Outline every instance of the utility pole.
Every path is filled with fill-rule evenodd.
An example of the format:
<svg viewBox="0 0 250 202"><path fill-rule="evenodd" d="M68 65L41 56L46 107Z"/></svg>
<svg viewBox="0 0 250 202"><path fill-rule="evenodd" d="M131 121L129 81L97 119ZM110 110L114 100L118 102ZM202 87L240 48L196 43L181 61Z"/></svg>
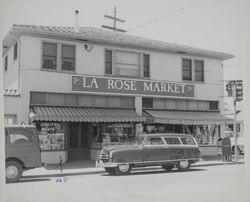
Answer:
<svg viewBox="0 0 250 202"><path fill-rule="evenodd" d="M116 5L114 8L114 16L106 15L104 15L104 17L109 19L113 20L113 27L104 25L102 25L103 28L110 29L117 32L126 32L126 30L120 29L117 28L116 23L119 22L124 23L125 21L125 20L117 18L116 13Z"/></svg>
<svg viewBox="0 0 250 202"><path fill-rule="evenodd" d="M237 111L237 102L239 102L243 100L243 84L242 80L231 80L233 81L229 81L226 86L226 90L228 91L228 96L233 97L234 115L234 125L233 129L235 139L234 150L235 157L235 161L238 161L238 154L237 137L237 114L241 111Z"/></svg>

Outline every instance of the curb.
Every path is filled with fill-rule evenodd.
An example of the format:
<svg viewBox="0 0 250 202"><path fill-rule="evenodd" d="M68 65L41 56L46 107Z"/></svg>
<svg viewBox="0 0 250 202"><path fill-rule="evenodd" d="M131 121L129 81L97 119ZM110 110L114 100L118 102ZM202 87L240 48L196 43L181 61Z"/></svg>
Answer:
<svg viewBox="0 0 250 202"><path fill-rule="evenodd" d="M212 166L227 165L233 165L240 164L244 164L244 162L222 162L218 163L207 163L195 165L195 164L190 167L199 167Z"/></svg>
<svg viewBox="0 0 250 202"><path fill-rule="evenodd" d="M70 176L85 175L89 175L102 174L106 172L103 170L93 170L91 171L92 168L91 168L87 170L89 171L83 171L85 170L78 172L66 172L62 173L40 174L35 175L37 174L23 176L22 179L42 178L59 177ZM190 167L201 167L212 166L229 165L244 164L244 162L220 162L218 163L205 163L198 165L200 164L195 165L195 164ZM146 170L143 168L139 169L137 170ZM148 168L150 169L149 166Z"/></svg>

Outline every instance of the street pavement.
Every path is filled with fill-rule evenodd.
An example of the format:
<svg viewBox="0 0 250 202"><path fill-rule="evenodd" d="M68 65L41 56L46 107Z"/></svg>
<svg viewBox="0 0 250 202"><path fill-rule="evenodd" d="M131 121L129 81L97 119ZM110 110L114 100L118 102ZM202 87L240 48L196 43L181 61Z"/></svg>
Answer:
<svg viewBox="0 0 250 202"><path fill-rule="evenodd" d="M175 202L179 201L206 202L211 201L220 202L245 202L249 201L245 197L246 190L245 185L245 165L241 162L236 164L230 163L219 163L207 165L206 162L201 162L196 166L185 172L180 172L175 169L167 173L159 167L154 169L150 168L140 169L133 171L130 175L124 176L112 176L105 173L101 172L102 168L87 168L84 170L93 171L80 174L64 175L56 175L35 177L34 175L27 175L18 183L7 184L5 188L6 202L55 202L59 201L86 202L101 202L140 201L147 202L152 201L156 202L161 201Z"/></svg>
<svg viewBox="0 0 250 202"><path fill-rule="evenodd" d="M62 172L60 169L56 164L52 165L48 165L44 167L37 168L26 171L23 173L24 179L39 177L54 177L67 176L80 175L97 174L104 173L104 169L99 167L96 167L94 161L87 161L81 162L77 161L79 162L73 162L62 165ZM244 163L244 156L239 156L239 158L237 162L236 161L224 162L219 158L213 157L215 158L205 158L208 160L202 160L192 165L192 167L214 166L219 165L223 165L240 164ZM138 170L142 170L146 168L144 168L138 168ZM161 166L157 168L161 169Z"/></svg>

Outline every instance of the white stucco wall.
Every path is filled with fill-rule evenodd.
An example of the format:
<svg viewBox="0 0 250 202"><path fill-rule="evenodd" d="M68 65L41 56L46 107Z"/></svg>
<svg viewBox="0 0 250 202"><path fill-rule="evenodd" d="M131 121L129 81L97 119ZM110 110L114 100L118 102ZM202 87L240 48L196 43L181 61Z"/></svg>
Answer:
<svg viewBox="0 0 250 202"><path fill-rule="evenodd" d="M203 100L220 100L220 108L223 113L223 70L221 65L222 61L217 59L206 58L190 57L187 55L164 53L160 52L146 51L117 47L98 45L94 45L90 53L84 49L84 43L54 39L43 38L28 36L23 36L20 38L21 42L20 69L21 67L21 97L14 101L14 99L6 98L5 113L13 114L14 111L18 111L18 122L23 121L28 122L29 114L29 95L30 91L58 92L65 93L70 93L70 82L71 74L63 72L56 72L41 70L42 60L42 42L47 41L72 44L76 45L76 74L104 75L104 68L105 64L104 57L104 50L110 48L123 50L137 51L142 53L146 53L150 55L150 74L152 80L158 80L182 82L182 57L194 59L200 59L204 60L205 72L205 83L194 83L195 87L195 95L194 99ZM5 73L5 86L10 86L17 82L18 69L15 63L8 67L10 72L13 68L13 72ZM10 107L16 104L23 107L17 110L15 107ZM13 51L10 49L9 58L11 62L13 57L11 55Z"/></svg>

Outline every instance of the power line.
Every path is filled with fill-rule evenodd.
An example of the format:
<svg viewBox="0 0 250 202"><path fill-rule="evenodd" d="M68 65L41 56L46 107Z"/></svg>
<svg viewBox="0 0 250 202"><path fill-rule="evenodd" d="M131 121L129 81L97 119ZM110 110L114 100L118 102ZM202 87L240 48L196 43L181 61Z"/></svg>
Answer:
<svg viewBox="0 0 250 202"><path fill-rule="evenodd" d="M149 24L151 24L157 21L159 21L165 18L175 15L180 12L183 11L188 8L192 6L198 2L200 1L194 1L194 2L185 7L180 7L182 8L178 9L175 11L168 15L162 16L158 18L154 19L139 25L127 30L127 32L132 31L136 29L140 28Z"/></svg>

